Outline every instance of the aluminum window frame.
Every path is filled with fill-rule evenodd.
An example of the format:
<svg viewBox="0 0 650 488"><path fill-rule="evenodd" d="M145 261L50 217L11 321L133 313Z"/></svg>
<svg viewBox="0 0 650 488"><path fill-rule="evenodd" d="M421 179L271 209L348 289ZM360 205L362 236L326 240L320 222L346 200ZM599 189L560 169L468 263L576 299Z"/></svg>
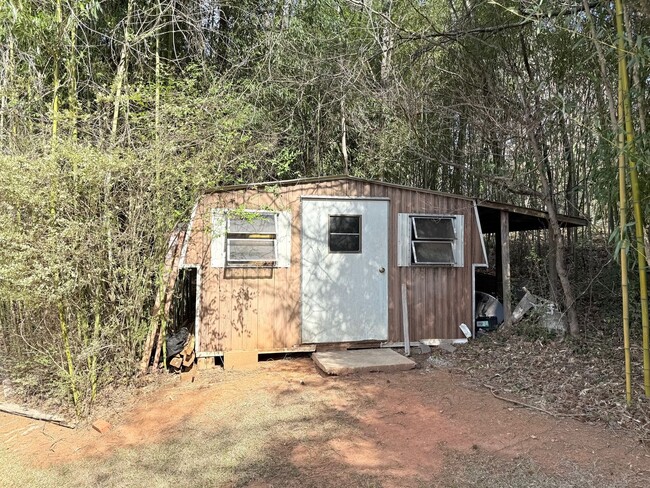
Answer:
<svg viewBox="0 0 650 488"><path fill-rule="evenodd" d="M403 213L399 212L397 216L397 263L398 267L422 267L420 268L446 267L463 268L465 265L465 236L466 232L465 223L465 215L452 213L444 214L414 213ZM443 219L449 219L453 224L455 239L450 239L449 237L428 239L417 239L415 236L415 226L416 220L421 218L438 220ZM453 255L453 261L420 261L416 256L414 242L427 242L425 241L440 242L447 242L451 243Z"/></svg>
<svg viewBox="0 0 650 488"><path fill-rule="evenodd" d="M412 264L415 266L455 266L457 262L456 254L454 246L454 241L447 239L412 239L411 244L411 254ZM424 243L448 244L450 249L453 260L452 262L448 261L418 261L416 249L416 244L422 244Z"/></svg>
<svg viewBox="0 0 650 488"><path fill-rule="evenodd" d="M458 221L456 215L437 215L414 214L409 215L411 251L411 266L449 266L453 267L458 266L459 259L457 254L458 238L458 234L456 230ZM423 220L449 220L452 224L452 229L454 233L454 238L419 238L416 223L416 219ZM423 242L447 243L451 246L452 261L418 261L416 249L416 244Z"/></svg>
<svg viewBox="0 0 650 488"><path fill-rule="evenodd" d="M412 238L416 241L447 241L449 242L457 240L456 224L456 220L455 216L431 216L411 215L410 220L412 231ZM423 237L418 236L418 228L415 220L447 221L450 222L453 235L453 237Z"/></svg>

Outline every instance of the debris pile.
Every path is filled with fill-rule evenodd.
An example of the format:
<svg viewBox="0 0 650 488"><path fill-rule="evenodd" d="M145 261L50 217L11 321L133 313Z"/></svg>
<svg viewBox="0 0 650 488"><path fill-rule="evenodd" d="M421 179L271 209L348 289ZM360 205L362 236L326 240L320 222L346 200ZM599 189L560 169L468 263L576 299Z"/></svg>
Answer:
<svg viewBox="0 0 650 488"><path fill-rule="evenodd" d="M168 337L166 343L167 358L169 367L172 371L179 372L186 372L193 368L195 360L194 344L195 340L194 335L189 333L188 329L183 327L176 333Z"/></svg>
<svg viewBox="0 0 650 488"><path fill-rule="evenodd" d="M558 308L554 302L535 295L530 292L524 287L525 294L515 309L512 314L512 323L515 324L525 318L532 323L550 332L562 335L566 334L567 328L566 317Z"/></svg>

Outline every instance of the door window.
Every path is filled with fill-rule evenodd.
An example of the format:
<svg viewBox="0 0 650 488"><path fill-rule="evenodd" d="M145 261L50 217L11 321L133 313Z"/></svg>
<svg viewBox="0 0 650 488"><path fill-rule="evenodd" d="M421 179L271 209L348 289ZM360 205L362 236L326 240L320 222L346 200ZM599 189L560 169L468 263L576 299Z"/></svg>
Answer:
<svg viewBox="0 0 650 488"><path fill-rule="evenodd" d="M329 215L329 222L328 240L330 253L361 253L361 215Z"/></svg>

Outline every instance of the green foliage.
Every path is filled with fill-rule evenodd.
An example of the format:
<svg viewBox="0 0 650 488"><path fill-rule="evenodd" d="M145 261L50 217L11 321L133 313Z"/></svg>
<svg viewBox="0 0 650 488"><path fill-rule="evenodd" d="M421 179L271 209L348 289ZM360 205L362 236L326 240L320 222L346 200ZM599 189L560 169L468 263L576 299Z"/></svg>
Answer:
<svg viewBox="0 0 650 488"><path fill-rule="evenodd" d="M240 2L202 2L61 0L61 21L57 21L56 2L8 0L0 4L0 344L1 369L19 375L26 391L60 396L73 374L87 403L93 389L93 358L98 359L99 384L132 375L146 333L169 235L179 223L185 222L199 192L223 185L341 173L347 168L350 174L538 207L540 179L529 136L532 132L541 145L558 209L592 217L596 232L613 233L616 214L616 134L610 125L606 87L616 85L616 60L610 14L605 5L592 8L596 34L607 63L602 74L584 13L570 13L550 1L526 2L439 1L421 2L319 0L310 2L247 0ZM648 30L650 20L646 10L631 2L629 10L633 107L640 126L644 125L650 100ZM635 149L643 189L647 189L648 141L642 134ZM58 307L69 328L74 371L67 370ZM54 79L59 102L57 138L52 139ZM523 259L530 271L544 264L542 249ZM126 42L123 89L117 94L118 68ZM113 115L117 108L117 133L111 134Z"/></svg>

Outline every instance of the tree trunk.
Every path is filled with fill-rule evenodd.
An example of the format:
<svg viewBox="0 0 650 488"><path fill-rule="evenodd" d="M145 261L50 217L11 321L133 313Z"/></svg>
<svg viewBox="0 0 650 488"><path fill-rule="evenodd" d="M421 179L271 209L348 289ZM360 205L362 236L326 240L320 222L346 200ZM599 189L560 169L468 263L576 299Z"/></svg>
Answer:
<svg viewBox="0 0 650 488"><path fill-rule="evenodd" d="M382 18L383 26L380 38L380 47L382 55L381 57L380 78L382 88L386 89L389 84L389 80L391 73L391 60L394 40L389 20L391 15L392 5L392 0L383 1L382 7L383 19Z"/></svg>
<svg viewBox="0 0 650 488"><path fill-rule="evenodd" d="M555 261L558 278L562 287L565 309L568 317L569 327L569 332L572 337L577 337L580 331L577 313L575 307L575 300L565 263L565 256L566 252L559 223L557 210L553 195L551 184L549 180L550 168L547 158L544 153L539 142L537 132L541 133L540 124L534 121L528 103L522 91L521 96L527 130L527 135L536 161L538 173L542 186L543 198L549 217L549 225L552 229L553 241L549 243L555 245Z"/></svg>
<svg viewBox="0 0 650 488"><path fill-rule="evenodd" d="M347 127L345 113L345 97L342 97L340 102L341 116L341 149L344 166L344 174L349 175L349 161L347 143Z"/></svg>

